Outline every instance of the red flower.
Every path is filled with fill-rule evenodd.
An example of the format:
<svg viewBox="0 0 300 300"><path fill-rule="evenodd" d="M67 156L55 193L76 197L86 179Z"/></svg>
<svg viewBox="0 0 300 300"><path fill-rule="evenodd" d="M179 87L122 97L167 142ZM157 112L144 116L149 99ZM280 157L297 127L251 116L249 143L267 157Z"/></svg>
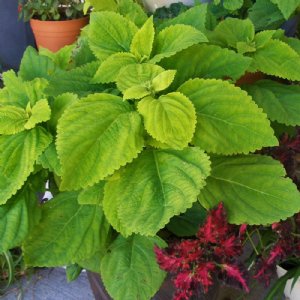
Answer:
<svg viewBox="0 0 300 300"><path fill-rule="evenodd" d="M238 267L233 265L223 264L222 267L225 271L228 276L229 277L236 280L236 281L240 283L244 290L248 293L250 291L245 279L244 280L243 274L239 269Z"/></svg>

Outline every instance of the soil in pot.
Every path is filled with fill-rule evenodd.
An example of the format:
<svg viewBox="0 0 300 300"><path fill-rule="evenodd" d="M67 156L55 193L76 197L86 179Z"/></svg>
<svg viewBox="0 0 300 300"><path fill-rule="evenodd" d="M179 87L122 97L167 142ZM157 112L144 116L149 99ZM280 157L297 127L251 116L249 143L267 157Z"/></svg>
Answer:
<svg viewBox="0 0 300 300"><path fill-rule="evenodd" d="M34 34L36 42L38 48L45 48L53 52L55 52L67 45L73 44L76 40L80 33L80 31L84 26L88 24L88 16L83 18L63 21L42 21L34 19L30 19L30 24Z"/></svg>

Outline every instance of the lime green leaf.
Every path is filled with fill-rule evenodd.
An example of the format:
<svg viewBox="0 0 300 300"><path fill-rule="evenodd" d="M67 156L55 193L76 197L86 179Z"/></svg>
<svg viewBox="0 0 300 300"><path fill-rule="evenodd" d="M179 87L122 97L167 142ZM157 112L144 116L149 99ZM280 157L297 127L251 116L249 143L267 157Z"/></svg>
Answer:
<svg viewBox="0 0 300 300"><path fill-rule="evenodd" d="M140 27L146 22L148 17L140 5L131 0L119 0L118 7L118 12L125 17L136 24L139 28Z"/></svg>
<svg viewBox="0 0 300 300"><path fill-rule="evenodd" d="M81 267L77 264L73 264L69 266L67 266L66 270L66 274L67 280L68 282L72 282L72 281L76 280L81 273L82 271L82 267Z"/></svg>
<svg viewBox="0 0 300 300"><path fill-rule="evenodd" d="M135 99L140 99L146 96L151 94L151 93L150 89L144 86L139 85L135 85L127 89L123 94L123 98L124 100Z"/></svg>
<svg viewBox="0 0 300 300"><path fill-rule="evenodd" d="M223 3L224 8L228 10L232 10L231 11L239 9L243 6L244 0L224 0Z"/></svg>
<svg viewBox="0 0 300 300"><path fill-rule="evenodd" d="M104 196L104 189L105 181L101 181L93 186L83 190L79 193L78 199L78 203L82 205L102 205L102 203Z"/></svg>
<svg viewBox="0 0 300 300"><path fill-rule="evenodd" d="M191 101L187 97L182 94L177 92L174 92L169 94L160 96L159 99L155 99L150 96L143 99L138 103L138 111L143 116L146 130L153 137L157 140L170 146L170 148L179 149L185 148L192 139L195 130L196 122L196 114L195 109Z"/></svg>
<svg viewBox="0 0 300 300"><path fill-rule="evenodd" d="M40 209L38 206L38 199L36 195L36 191L33 191L29 185L26 186L4 205L0 205L0 253L21 245L28 233L32 228L38 221L40 217Z"/></svg>
<svg viewBox="0 0 300 300"><path fill-rule="evenodd" d="M141 86L145 87L150 88L151 82L155 77L164 71L165 70L161 67L157 65L151 64L131 64L126 67L122 68L122 69L117 78L117 86L119 90L123 92L130 88L134 86Z"/></svg>
<svg viewBox="0 0 300 300"><path fill-rule="evenodd" d="M72 62L75 68L76 67L82 66L88 63L90 63L96 60L96 58L89 46L88 40L88 36L82 36L82 33L81 35L77 41L76 47L74 50L72 54ZM85 27L87 29L88 27L89 26Z"/></svg>
<svg viewBox="0 0 300 300"><path fill-rule="evenodd" d="M207 12L207 4L201 4L203 5L198 5L191 8L184 12L179 14L178 16L174 18L168 19L159 26L158 29L161 30L172 25L181 24L185 25L189 25L203 32L207 31L206 30Z"/></svg>
<svg viewBox="0 0 300 300"><path fill-rule="evenodd" d="M178 25L173 25L166 28L159 32L155 40L154 52L154 56L151 60L152 63L156 63L160 61L164 58L169 57L195 44L206 42L208 41L205 35L200 31L191 26L187 25L177 24Z"/></svg>
<svg viewBox="0 0 300 300"><path fill-rule="evenodd" d="M30 81L36 78L42 78L49 79L57 70L57 68L52 60L48 57L41 55L39 55L37 51L32 47L28 47L25 52L22 59L19 72L18 74L23 80Z"/></svg>
<svg viewBox="0 0 300 300"><path fill-rule="evenodd" d="M160 269L156 261L154 250L154 246L164 247L166 246L165 242L158 237L145 237L136 235L126 239L121 236L118 237L111 246L110 251L103 259L101 266L101 274L106 289L114 300L134 300L132 299L146 300L150 299L159 289L165 277L165 272Z"/></svg>
<svg viewBox="0 0 300 300"><path fill-rule="evenodd" d="M296 10L300 5L300 0L271 0L272 3L276 4L285 18L287 20Z"/></svg>
<svg viewBox="0 0 300 300"><path fill-rule="evenodd" d="M42 99L37 102L36 103L32 108L30 114L31 114L28 120L24 126L26 130L34 128L38 123L40 123L45 122L49 120L51 116L51 110L46 99Z"/></svg>
<svg viewBox="0 0 300 300"><path fill-rule="evenodd" d="M187 80L191 78L201 77L206 78L216 78L220 79L225 78L231 78L234 80L238 79L244 74L251 64L252 59L237 53L231 50L221 48L218 46L202 44L193 46L177 54L170 58L163 60L161 64L165 69L176 69L177 73L173 85L176 89L178 87Z"/></svg>
<svg viewBox="0 0 300 300"><path fill-rule="evenodd" d="M249 10L249 15L248 15L250 19L253 23L255 27L256 30L258 31L266 29L275 29L279 28L282 23L284 22L284 18L278 7L269 0L256 0L256 1L253 5Z"/></svg>
<svg viewBox="0 0 300 300"><path fill-rule="evenodd" d="M157 92L164 90L170 86L174 80L176 74L176 70L168 70L161 73L154 78L153 79L151 83L151 85L154 91Z"/></svg>
<svg viewBox="0 0 300 300"><path fill-rule="evenodd" d="M110 56L101 64L94 77L92 80L92 83L108 83L116 81L116 79L121 69L126 66L131 64L135 64L137 63L137 59L136 58L133 54L129 53L117 53Z"/></svg>
<svg viewBox="0 0 300 300"><path fill-rule="evenodd" d="M91 6L93 6L94 10L97 11L103 11L101 10L108 11L113 11L117 9L117 4L115 0L88 0Z"/></svg>
<svg viewBox="0 0 300 300"><path fill-rule="evenodd" d="M264 47L273 37L276 33L276 31L274 30L264 30L266 31L262 31L256 34L254 40L256 48L257 49Z"/></svg>
<svg viewBox="0 0 300 300"><path fill-rule="evenodd" d="M33 170L35 161L50 143L51 142L51 138L47 132L42 128L38 127L28 131L24 131L15 135L5 136L0 136L0 151L1 155L0 162L0 204L3 204L22 187L27 178Z"/></svg>
<svg viewBox="0 0 300 300"><path fill-rule="evenodd" d="M59 122L58 126L57 149L62 165L62 178L61 189L66 190L85 188L93 185L112 173L136 157L143 147L143 130L141 118L137 112L132 111L130 105L119 97L108 94L94 94L70 106Z"/></svg>
<svg viewBox="0 0 300 300"><path fill-rule="evenodd" d="M143 59L141 60L149 59L151 54L154 40L155 31L154 30L153 17L152 15L145 23L134 36L130 47L130 51L140 60Z"/></svg>
<svg viewBox="0 0 300 300"><path fill-rule="evenodd" d="M187 82L180 87L179 91L187 96L193 103L196 109L197 117L197 124L194 139L194 144L209 152L223 154L249 153L265 146L274 146L279 144L274 134L266 115L257 106L247 94L239 88L232 85L225 81L209 79L210 80L200 79L195 79Z"/></svg>
<svg viewBox="0 0 300 300"><path fill-rule="evenodd" d="M300 80L300 56L290 46L285 43L278 40L270 40L265 46L257 50L253 55L253 67L266 74L276 76L290 80Z"/></svg>
<svg viewBox="0 0 300 300"><path fill-rule="evenodd" d="M257 155L251 155L247 156L227 157L214 158L212 166L212 175L208 178L206 187L202 190L198 200L206 207L214 207L218 202L223 201L228 212L229 222L237 224L246 223L251 224L271 224L280 220L291 216L300 210L300 196L296 187L289 178L286 178L286 173L280 162L274 160L270 157Z"/></svg>
<svg viewBox="0 0 300 300"><path fill-rule="evenodd" d="M57 175L61 175L61 167L60 162L58 158L57 152L54 141L53 143L51 143L37 160L37 163L41 164L43 167L44 168L49 170Z"/></svg>
<svg viewBox="0 0 300 300"><path fill-rule="evenodd" d="M90 18L89 33L89 38L90 46L92 50L98 59L103 60L112 54L120 52L129 52L131 42L134 36L137 31L137 28L134 23L133 23L124 17L116 13L107 11L103 12L92 13Z"/></svg>
<svg viewBox="0 0 300 300"><path fill-rule="evenodd" d="M42 218L40 223L35 228L25 242L23 246L24 256L27 265L32 266L50 267L66 265L74 263L79 260L89 257L95 253L96 249L106 247L106 239L110 227L105 218L100 206L90 205L79 205L77 202L77 193L61 193L56 197L44 205L42 209Z"/></svg>
<svg viewBox="0 0 300 300"><path fill-rule="evenodd" d="M205 219L207 214L205 209L197 202L195 202L192 207L193 208L188 209L184 214L180 214L179 216L174 216L167 225L167 229L179 237L195 236L199 229L199 226L203 223Z"/></svg>
<svg viewBox="0 0 300 300"><path fill-rule="evenodd" d="M237 42L236 47L238 53L243 54L251 52L255 52L256 50L255 43Z"/></svg>
<svg viewBox="0 0 300 300"><path fill-rule="evenodd" d="M198 148L187 148L181 151L171 150L145 150L138 158L115 174L106 184L103 203L104 212L107 218L114 228L119 231L125 236L134 233L140 233L144 235L154 235L169 222L170 218L184 212L191 207L210 172L210 164L208 156Z"/></svg>
<svg viewBox="0 0 300 300"><path fill-rule="evenodd" d="M0 106L0 134L8 135L13 134L15 134L24 130L25 130L24 126L27 120L28 120L28 116L25 110L19 107L13 106Z"/></svg>
<svg viewBox="0 0 300 300"><path fill-rule="evenodd" d="M39 49L40 56L41 55L46 56L50 58L58 68L63 69L67 69L71 61L72 53L75 47L74 45L69 45L62 48L58 51L54 53L49 50L45 48L43 48Z"/></svg>
<svg viewBox="0 0 300 300"><path fill-rule="evenodd" d="M85 96L92 93L104 91L105 87L101 84L92 84L91 82L99 66L99 62L93 62L83 65L85 66L78 67L69 71L62 71L53 76L50 81L49 86L46 90L48 94L52 96L56 96L60 95L64 93L72 93L76 94L81 97Z"/></svg>
<svg viewBox="0 0 300 300"><path fill-rule="evenodd" d="M243 20L234 18L226 18L225 20L220 22L215 29L212 36L212 41L222 46L236 48L238 42L243 42L248 43L254 40L255 30L253 23L248 19Z"/></svg>
<svg viewBox="0 0 300 300"><path fill-rule="evenodd" d="M274 81L268 80L262 80L264 81L259 81L254 84L245 86L245 90L250 94L259 107L263 108L263 109L268 116L271 121L276 121L282 123L293 126L300 125L300 86L296 85L287 85L278 83Z"/></svg>
<svg viewBox="0 0 300 300"><path fill-rule="evenodd" d="M290 38L284 37L283 40L286 44L288 44L291 48L297 52L300 57L300 40L296 38Z"/></svg>
<svg viewBox="0 0 300 300"><path fill-rule="evenodd" d="M73 103L78 101L79 100L77 95L69 93L65 93L56 97L52 103L51 111L52 109L51 118L49 124L53 130L56 130L56 128L58 121L67 107L71 105Z"/></svg>

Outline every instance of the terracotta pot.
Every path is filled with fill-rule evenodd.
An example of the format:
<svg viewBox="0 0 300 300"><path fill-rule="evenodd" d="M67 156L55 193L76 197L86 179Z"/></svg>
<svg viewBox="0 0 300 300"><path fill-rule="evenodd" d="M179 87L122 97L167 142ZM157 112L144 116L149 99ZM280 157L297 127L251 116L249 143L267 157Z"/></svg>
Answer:
<svg viewBox="0 0 300 300"><path fill-rule="evenodd" d="M237 80L235 84L238 86L240 86L244 84L251 84L255 83L255 82L260 80L265 79L265 75L261 72L250 73L246 72L241 78Z"/></svg>
<svg viewBox="0 0 300 300"><path fill-rule="evenodd" d="M42 47L54 52L58 51L58 50L67 45L73 44L76 40L80 33L81 28L88 24L88 16L83 18L78 19L63 21L42 21L34 19L30 19L30 24L34 34L36 42L38 48Z"/></svg>
<svg viewBox="0 0 300 300"><path fill-rule="evenodd" d="M293 279L289 279L286 284L284 291L285 296L289 299L292 300L299 300L300 298L300 279L298 279L293 289L292 288ZM285 269L280 266L277 266L277 274L279 278L280 278L286 274L287 272Z"/></svg>

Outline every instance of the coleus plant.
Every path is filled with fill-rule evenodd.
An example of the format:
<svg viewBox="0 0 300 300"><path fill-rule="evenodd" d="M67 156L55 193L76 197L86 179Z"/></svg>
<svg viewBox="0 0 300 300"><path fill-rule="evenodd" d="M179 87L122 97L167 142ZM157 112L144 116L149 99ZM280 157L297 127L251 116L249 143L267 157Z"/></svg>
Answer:
<svg viewBox="0 0 300 300"><path fill-rule="evenodd" d="M299 86L282 84L269 79L239 88L234 84L244 73L257 71L294 81L300 80L299 40L285 38L281 31L267 31L256 33L250 20L227 19L219 24L212 33L207 27L207 5L199 5L172 19L155 26L152 17L148 18L138 5L128 0L124 0L109 8L116 11L94 11L91 15L90 25L84 30L78 46L73 52L68 48L53 54L44 51L39 54L31 48L27 49L17 75L12 70L3 74L5 87L0 91L0 177L0 252L22 244L26 263L31 266L47 266L76 265L101 273L105 286L113 299L150 299L160 287L165 275L156 262L153 246L165 247L160 230L176 226L178 215L194 209L194 205L198 200L207 210L222 201L228 213L229 223L270 224L293 215L300 210L300 197L295 185L285 175L285 170L278 161L264 155L254 154L256 150L278 144L270 120L289 125L300 124ZM36 200L36 192L44 192L46 180L55 199L40 205Z"/></svg>

